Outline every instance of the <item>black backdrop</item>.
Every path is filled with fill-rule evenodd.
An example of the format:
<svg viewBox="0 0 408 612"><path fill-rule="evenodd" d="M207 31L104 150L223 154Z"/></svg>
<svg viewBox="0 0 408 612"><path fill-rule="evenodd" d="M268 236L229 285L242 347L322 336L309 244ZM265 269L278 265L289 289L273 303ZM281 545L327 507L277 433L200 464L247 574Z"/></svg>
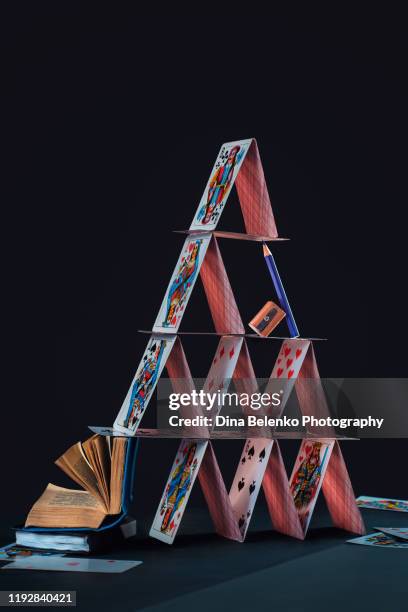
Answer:
<svg viewBox="0 0 408 612"><path fill-rule="evenodd" d="M183 239L170 230L188 228L221 142L253 136L257 137L280 235L292 240L273 248L301 333L330 339L316 348L322 376L406 376L405 208L406 204L406 36L400 15L376 13L224 12L213 9L199 14L176 12L144 14L112 4L108 10L73 3L29 4L3 16L1 21L3 118L7 134L5 178L10 187L3 206L3 304L8 310L2 321L6 365L3 371L1 512L11 523L21 517L49 480L65 483L51 461L73 442L86 436L88 423L112 424L147 341L136 330L152 326ZM348 442L343 447L357 493L406 497L405 440ZM272 296L259 245L225 240L220 245L245 322ZM156 505L177 443L148 441L142 446L138 474L138 512ZM202 288L198 282L181 328L185 330L212 328ZM205 375L215 341L186 342L186 350L196 375ZM216 447L229 479L239 448L239 443L227 442ZM231 198L219 227L239 230L242 224L237 203ZM260 376L270 373L274 349L254 356Z"/></svg>

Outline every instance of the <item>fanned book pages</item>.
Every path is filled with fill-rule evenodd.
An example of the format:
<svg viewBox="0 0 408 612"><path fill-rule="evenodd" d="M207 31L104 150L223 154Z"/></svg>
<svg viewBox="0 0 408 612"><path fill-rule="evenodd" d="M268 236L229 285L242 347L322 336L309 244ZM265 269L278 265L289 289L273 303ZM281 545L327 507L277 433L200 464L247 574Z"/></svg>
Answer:
<svg viewBox="0 0 408 612"><path fill-rule="evenodd" d="M50 483L41 496L34 504L26 519L25 527L68 528L77 528L81 527L98 528L106 516L118 514L121 510L125 457L128 442L126 438L116 438L112 439L104 436L94 435L83 443L79 442L68 449L55 463L73 480L83 488L83 490L66 489Z"/></svg>

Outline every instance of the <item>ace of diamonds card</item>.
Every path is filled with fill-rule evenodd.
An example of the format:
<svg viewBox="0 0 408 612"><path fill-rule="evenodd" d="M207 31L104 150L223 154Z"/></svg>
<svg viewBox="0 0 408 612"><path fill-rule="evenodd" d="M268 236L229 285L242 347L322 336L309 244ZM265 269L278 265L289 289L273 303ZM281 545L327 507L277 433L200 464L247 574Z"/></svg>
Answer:
<svg viewBox="0 0 408 612"><path fill-rule="evenodd" d="M252 139L247 140L237 141L223 144L217 157L212 171L194 217L190 230L205 230L209 231L215 229L237 175L252 141Z"/></svg>

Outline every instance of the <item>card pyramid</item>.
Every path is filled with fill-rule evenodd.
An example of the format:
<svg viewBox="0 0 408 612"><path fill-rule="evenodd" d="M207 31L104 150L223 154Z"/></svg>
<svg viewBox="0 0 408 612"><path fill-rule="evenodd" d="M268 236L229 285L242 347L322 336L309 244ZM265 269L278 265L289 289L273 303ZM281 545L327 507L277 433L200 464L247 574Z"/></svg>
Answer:
<svg viewBox="0 0 408 612"><path fill-rule="evenodd" d="M232 378L238 390L256 392L256 379L250 356L244 327L220 252L218 238L230 238L265 242L279 240L257 144L254 138L222 145L193 220L152 330L145 352L112 429L125 435L144 437L139 425L165 366L177 392L192 391L194 384L178 330L196 281L200 274L216 333L221 337L204 387L213 390L223 388L226 378ZM278 440L268 436L245 440L243 452L229 493L226 488L215 455L208 428L189 429L190 437L182 440L150 532L152 536L169 543L174 541L194 483L198 475L217 533L233 540L244 541L259 491L263 488L273 525L276 530L299 539L305 537L320 489L322 489L334 526L359 534L364 533L364 527L338 441L331 430L324 431L322 437L302 440L292 476L288 479L282 458ZM295 388L302 413L321 417L329 414L316 363L312 340L292 336L284 340L270 377L271 382L281 379L288 382L288 395ZM217 224L235 183L246 229L246 234L216 231ZM279 274L275 271L274 284L286 298ZM291 309L287 301L280 304L287 312ZM217 380L220 371L230 374Z"/></svg>

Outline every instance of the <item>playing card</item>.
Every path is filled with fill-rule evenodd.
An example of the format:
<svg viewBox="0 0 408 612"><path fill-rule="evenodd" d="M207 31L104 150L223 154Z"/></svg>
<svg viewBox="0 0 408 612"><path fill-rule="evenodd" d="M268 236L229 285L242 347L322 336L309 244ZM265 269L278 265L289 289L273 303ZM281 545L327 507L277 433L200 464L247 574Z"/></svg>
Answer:
<svg viewBox="0 0 408 612"><path fill-rule="evenodd" d="M298 376L308 349L310 344L310 340L298 339L289 339L284 341L281 348L276 362L272 371L271 377L276 378L292 380L296 379Z"/></svg>
<svg viewBox="0 0 408 612"><path fill-rule="evenodd" d="M290 488L304 533L307 531L322 483L335 441L313 440L303 440L298 454L290 480Z"/></svg>
<svg viewBox="0 0 408 612"><path fill-rule="evenodd" d="M173 273L153 328L153 332L177 332L179 326L197 277L211 238L211 234L195 234L186 238L177 263Z"/></svg>
<svg viewBox="0 0 408 612"><path fill-rule="evenodd" d="M274 441L269 439L259 438L246 440L237 470L229 493L229 498L243 539L245 537L267 465Z"/></svg>
<svg viewBox="0 0 408 612"><path fill-rule="evenodd" d="M374 509L389 510L397 511L408 512L408 501L375 497L365 496L361 496L356 499L357 506L364 508Z"/></svg>
<svg viewBox="0 0 408 612"><path fill-rule="evenodd" d="M91 431L101 436L118 437L129 437L130 435L129 433L125 433L121 431L117 430L116 431L113 427L99 426L88 426Z"/></svg>
<svg viewBox="0 0 408 612"><path fill-rule="evenodd" d="M153 334L149 340L147 347L129 389L121 408L117 416L113 428L126 433L134 433L138 427L169 355L177 336L166 336Z"/></svg>
<svg viewBox="0 0 408 612"><path fill-rule="evenodd" d="M0 561L10 561L18 557L22 557L26 558L34 555L39 556L64 556L64 553L55 551L41 550L34 550L14 544L10 544L0 548Z"/></svg>
<svg viewBox="0 0 408 612"><path fill-rule="evenodd" d="M391 536L384 533L375 533L348 540L348 543L359 544L371 546L376 546L384 548L408 548L408 542L403 542L399 541Z"/></svg>
<svg viewBox="0 0 408 612"><path fill-rule="evenodd" d="M149 535L169 544L172 544L178 530L184 511L208 444L207 440L202 441L182 440L175 459L150 531Z"/></svg>
<svg viewBox="0 0 408 612"><path fill-rule="evenodd" d="M201 199L190 228L192 230L211 230L215 229L235 180L252 140L253 139L238 141L223 144L217 157L212 171Z"/></svg>
<svg viewBox="0 0 408 612"><path fill-rule="evenodd" d="M383 528L385 527L376 527L374 528L379 530L379 531L396 538L399 539L404 540L408 540L408 527L403 528L391 527Z"/></svg>
<svg viewBox="0 0 408 612"><path fill-rule="evenodd" d="M222 336L219 342L205 382L203 388L204 393L216 393L217 391L226 392L228 388L234 372L243 341L243 337L229 336ZM207 415L213 417L220 412L222 406L216 402L212 411L205 411Z"/></svg>
<svg viewBox="0 0 408 612"><path fill-rule="evenodd" d="M28 570L60 571L75 572L122 573L143 563L142 561L95 559L84 557L77 558L69 557L49 557L33 556L29 558L19 558L1 568L3 569L18 570Z"/></svg>
<svg viewBox="0 0 408 612"><path fill-rule="evenodd" d="M283 412L286 404L298 377L310 345L310 341L301 339L284 340L275 363L267 386L265 392L271 394L277 391L282 392L280 405L270 415L277 419ZM280 382L279 389L277 389L277 379Z"/></svg>

